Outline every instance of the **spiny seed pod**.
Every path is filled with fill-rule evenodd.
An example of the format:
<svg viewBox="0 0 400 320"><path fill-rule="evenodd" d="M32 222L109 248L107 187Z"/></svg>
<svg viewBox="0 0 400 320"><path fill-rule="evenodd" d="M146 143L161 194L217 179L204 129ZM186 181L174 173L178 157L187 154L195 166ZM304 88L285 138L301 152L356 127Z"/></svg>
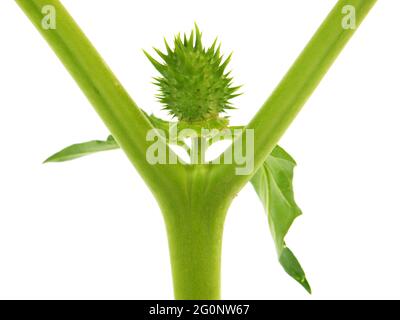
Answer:
<svg viewBox="0 0 400 320"><path fill-rule="evenodd" d="M164 107L173 116L178 118L179 120L191 123L217 120L220 113L233 108L230 100L238 95L237 90L241 87L232 87L232 81L233 79L229 76L230 72L226 72L226 68L231 58L231 54L224 62L223 57L220 52L220 46L217 47L217 38L209 49L204 48L202 42L202 34L199 29L195 24L195 30L191 32L190 37L184 36L183 41L180 35L175 36L174 47L173 51L166 41L165 42L167 53L165 54L158 49L154 49L164 62L160 63L146 52L145 53L148 58L162 76L155 78L155 83L159 88L159 93L157 97Z"/></svg>

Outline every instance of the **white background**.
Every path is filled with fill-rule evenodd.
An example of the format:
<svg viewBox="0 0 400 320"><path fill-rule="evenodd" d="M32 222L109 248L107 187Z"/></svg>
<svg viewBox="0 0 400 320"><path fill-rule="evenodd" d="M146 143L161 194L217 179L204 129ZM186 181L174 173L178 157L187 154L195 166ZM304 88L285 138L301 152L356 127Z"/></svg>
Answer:
<svg viewBox="0 0 400 320"><path fill-rule="evenodd" d="M106 137L108 132L72 79L41 37L13 1L0 1L0 137L0 298L52 298L169 299L173 297L166 235L161 214L149 191L121 151L96 155L70 163L47 165L40 164L47 156L72 143ZM228 215L224 237L222 295L226 299L251 299L400 298L400 200L400 149L400 89L399 0L385 0L378 3L327 75L281 142L298 162L295 177L296 199L305 214L294 224L287 241L303 265L314 291L311 297L282 270L278 262L262 207L252 189L247 186L235 200ZM250 120L284 74L336 1L321 0L195 1L191 0L147 1L65 0L64 3L139 105L149 112L158 112L159 106L154 97L156 90L150 81L157 74L140 50L162 47L163 37L190 30L196 20L209 43L216 35L223 42L223 52L234 51L232 65L237 84L244 84L244 95L235 101L238 110L231 112L233 124L243 124Z"/></svg>

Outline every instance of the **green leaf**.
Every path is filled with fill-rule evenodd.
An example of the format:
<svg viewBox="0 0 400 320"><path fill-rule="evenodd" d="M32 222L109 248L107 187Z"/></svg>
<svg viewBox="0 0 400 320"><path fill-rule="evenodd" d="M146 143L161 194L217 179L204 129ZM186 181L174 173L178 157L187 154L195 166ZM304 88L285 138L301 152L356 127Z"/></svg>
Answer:
<svg viewBox="0 0 400 320"><path fill-rule="evenodd" d="M311 294L311 289L304 272L299 262L290 249L287 247L284 239L290 228L293 222L302 212L295 202L292 182L293 178L293 171L296 164L295 160L285 151L277 145L262 166L256 173L251 180L253 186L263 204L268 216L269 225L276 247L280 263L286 272L297 281Z"/></svg>
<svg viewBox="0 0 400 320"><path fill-rule="evenodd" d="M54 162L62 162L71 160L75 159L95 153L99 152L104 151L119 149L119 145L111 135L104 141L96 140L83 143L75 144L68 147L53 155L43 162L45 163Z"/></svg>
<svg viewBox="0 0 400 320"><path fill-rule="evenodd" d="M121 148L111 134L106 141L102 141L98 140L81 143L72 145L58 152L47 159L43 163L54 162L62 162L76 159L99 152L113 150ZM183 140L176 141L170 138L169 133L170 125L176 125L176 123L171 123L156 117L153 114L149 115L142 110L142 111L145 116L151 123L155 128L163 130L169 143L175 144L180 146L185 149L186 152L190 149Z"/></svg>

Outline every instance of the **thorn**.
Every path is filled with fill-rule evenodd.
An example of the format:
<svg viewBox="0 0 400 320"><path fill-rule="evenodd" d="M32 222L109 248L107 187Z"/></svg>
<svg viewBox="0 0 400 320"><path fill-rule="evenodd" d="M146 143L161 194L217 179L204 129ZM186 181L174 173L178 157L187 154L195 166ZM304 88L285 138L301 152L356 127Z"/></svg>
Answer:
<svg viewBox="0 0 400 320"><path fill-rule="evenodd" d="M201 33L199 28L197 24L198 23L195 23L196 39L196 43L195 48L198 48L196 49L202 48L202 33Z"/></svg>
<svg viewBox="0 0 400 320"><path fill-rule="evenodd" d="M148 53L144 50L143 51L146 56L157 70L161 73L165 72L164 71L164 66L156 60Z"/></svg>
<svg viewBox="0 0 400 320"><path fill-rule="evenodd" d="M164 41L168 54L172 55L173 53L173 52L168 43L165 37L164 40Z"/></svg>
<svg viewBox="0 0 400 320"><path fill-rule="evenodd" d="M192 29L189 41L189 44L190 48L193 48L194 40L194 32Z"/></svg>
<svg viewBox="0 0 400 320"><path fill-rule="evenodd" d="M167 62L168 58L168 56L163 53L158 49L154 47L153 48L153 49L163 60Z"/></svg>

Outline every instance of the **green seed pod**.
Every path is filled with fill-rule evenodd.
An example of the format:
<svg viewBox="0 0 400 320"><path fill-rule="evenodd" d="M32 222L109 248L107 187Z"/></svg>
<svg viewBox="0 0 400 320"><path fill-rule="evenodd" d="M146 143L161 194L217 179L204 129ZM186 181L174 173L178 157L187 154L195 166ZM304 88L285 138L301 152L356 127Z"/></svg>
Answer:
<svg viewBox="0 0 400 320"><path fill-rule="evenodd" d="M162 76L155 78L155 83L159 88L159 94L156 96L173 117L175 117L180 121L191 123L199 123L207 121L214 121L219 118L219 114L233 108L230 100L238 95L237 90L241 87L232 87L232 79L226 69L232 55L223 61L223 57L220 52L220 46L217 47L217 39L208 50L204 48L202 42L202 36L196 24L195 30L191 32L190 37L185 36L182 40L180 35L176 36L174 42L174 47L173 51L165 40L166 54L157 49L154 49L162 59L162 64L145 52L146 55Z"/></svg>

